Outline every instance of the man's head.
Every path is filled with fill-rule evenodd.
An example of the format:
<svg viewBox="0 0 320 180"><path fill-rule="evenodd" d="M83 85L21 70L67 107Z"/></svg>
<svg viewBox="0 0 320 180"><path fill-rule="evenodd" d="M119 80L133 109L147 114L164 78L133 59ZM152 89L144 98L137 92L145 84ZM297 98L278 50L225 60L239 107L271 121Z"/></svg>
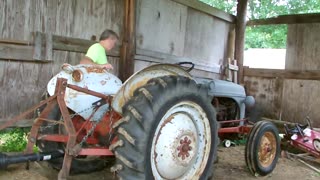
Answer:
<svg viewBox="0 0 320 180"><path fill-rule="evenodd" d="M99 40L101 45L107 50L111 50L115 45L117 41L119 38L117 34L113 31L108 29L106 29L101 35Z"/></svg>

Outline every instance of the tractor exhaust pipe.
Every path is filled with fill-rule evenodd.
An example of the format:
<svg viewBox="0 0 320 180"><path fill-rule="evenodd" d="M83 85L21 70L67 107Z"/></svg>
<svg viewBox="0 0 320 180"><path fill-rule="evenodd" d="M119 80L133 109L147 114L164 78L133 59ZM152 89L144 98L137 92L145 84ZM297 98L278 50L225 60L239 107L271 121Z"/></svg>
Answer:
<svg viewBox="0 0 320 180"><path fill-rule="evenodd" d="M54 159L59 158L64 156L64 152L61 150L62 151L45 152L29 154L15 155L10 156L2 153L0 153L0 169L4 169L7 168L8 165L13 164L26 162L31 161L42 161Z"/></svg>

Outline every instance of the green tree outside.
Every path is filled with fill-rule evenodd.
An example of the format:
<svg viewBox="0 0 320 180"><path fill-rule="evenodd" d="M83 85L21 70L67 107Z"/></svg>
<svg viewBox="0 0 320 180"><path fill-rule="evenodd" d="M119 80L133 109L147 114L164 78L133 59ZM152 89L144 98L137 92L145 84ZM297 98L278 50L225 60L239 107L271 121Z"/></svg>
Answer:
<svg viewBox="0 0 320 180"><path fill-rule="evenodd" d="M255 0L249 0L248 5L247 20L257 19L261 19L275 17L281 15L295 14L318 13L320 12L320 0ZM287 29L287 25L263 25L259 26L248 26L246 29L246 35L245 48L286 48ZM230 14L236 15L237 0L200 0L200 1L224 11Z"/></svg>

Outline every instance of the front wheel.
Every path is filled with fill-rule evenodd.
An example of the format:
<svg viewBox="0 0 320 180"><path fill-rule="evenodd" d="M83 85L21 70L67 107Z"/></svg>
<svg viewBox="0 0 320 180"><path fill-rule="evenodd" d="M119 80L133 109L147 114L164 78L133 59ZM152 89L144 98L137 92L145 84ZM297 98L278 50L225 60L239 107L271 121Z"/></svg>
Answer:
<svg viewBox="0 0 320 180"><path fill-rule="evenodd" d="M144 86L136 90L133 97L123 108L123 118L115 126L119 140L115 148L116 164L112 170L117 172L120 177L124 179L206 179L212 175L214 156L215 158L218 141L216 114L210 102L211 100L205 87L198 85L191 79L184 77L170 76L152 79Z"/></svg>
<svg viewBox="0 0 320 180"><path fill-rule="evenodd" d="M254 125L250 132L249 136L247 140L245 151L245 156L246 164L250 171L254 175L258 174L264 176L272 172L276 166L280 152L280 142L278 130L273 123L265 121L260 121Z"/></svg>

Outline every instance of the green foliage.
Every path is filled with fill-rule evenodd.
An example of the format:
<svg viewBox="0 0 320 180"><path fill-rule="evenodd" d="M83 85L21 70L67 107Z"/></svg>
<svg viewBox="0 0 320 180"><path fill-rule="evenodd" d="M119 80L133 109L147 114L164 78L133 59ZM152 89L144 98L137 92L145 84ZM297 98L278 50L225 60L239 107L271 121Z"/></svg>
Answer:
<svg viewBox="0 0 320 180"><path fill-rule="evenodd" d="M246 40L245 47L246 49L251 48L286 48L286 38L287 26L285 25L269 25L267 26L247 27L246 30Z"/></svg>
<svg viewBox="0 0 320 180"><path fill-rule="evenodd" d="M320 13L320 1L318 0L258 0L248 0L248 4L247 19L261 19L275 17L281 15L295 14L314 13ZM246 32L246 41L245 48L286 48L286 43L287 25L266 25L264 26L255 26L247 27ZM219 9L231 14L236 15L236 8L237 0L199 0Z"/></svg>
<svg viewBox="0 0 320 180"><path fill-rule="evenodd" d="M27 131L28 133L30 129L29 128L25 129L21 128L16 128L14 129L5 131L1 131L0 134L0 152L17 152L22 151L26 148L27 140ZM37 151L37 149L38 148L34 147L34 151Z"/></svg>
<svg viewBox="0 0 320 180"><path fill-rule="evenodd" d="M230 14L236 15L236 7L237 5L236 0L199 0L207 4L216 8L224 11Z"/></svg>

